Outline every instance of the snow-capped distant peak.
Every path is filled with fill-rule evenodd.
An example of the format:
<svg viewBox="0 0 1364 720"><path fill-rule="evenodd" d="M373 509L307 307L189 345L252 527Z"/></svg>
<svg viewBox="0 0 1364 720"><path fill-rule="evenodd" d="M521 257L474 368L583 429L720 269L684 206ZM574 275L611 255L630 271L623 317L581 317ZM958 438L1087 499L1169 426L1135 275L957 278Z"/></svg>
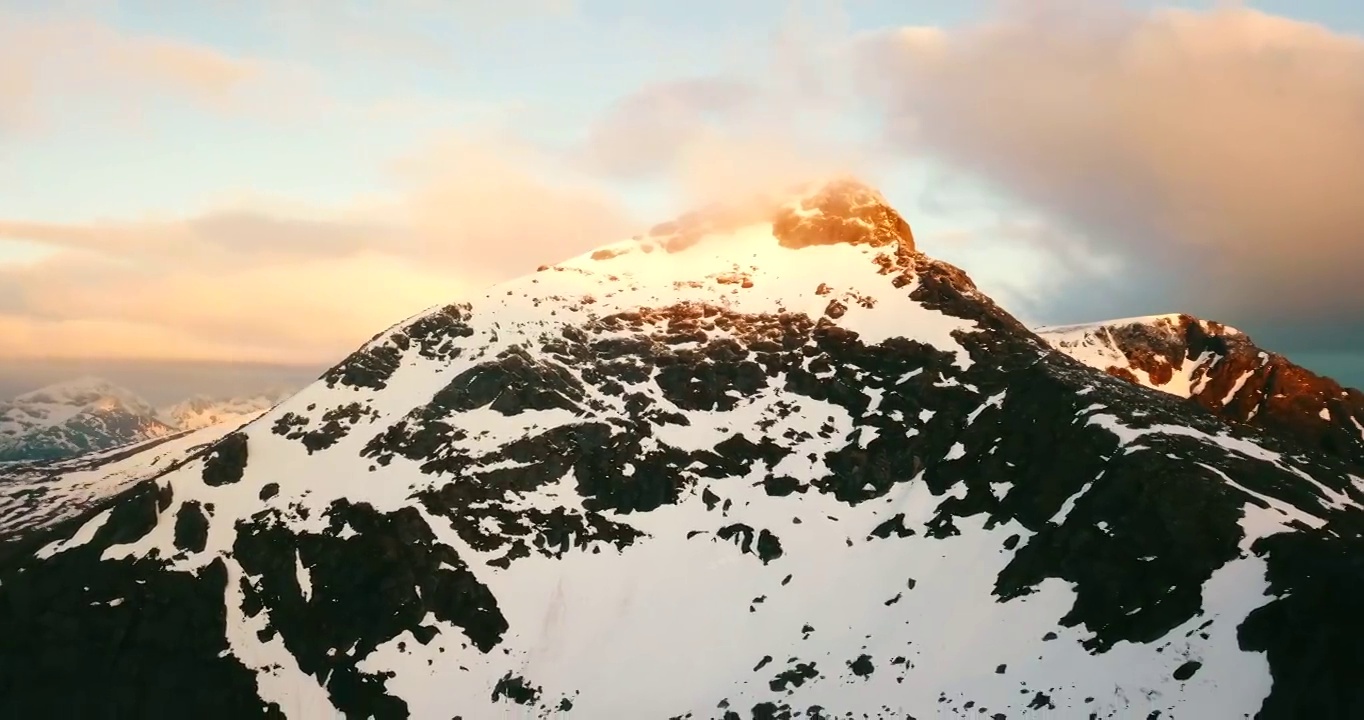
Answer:
<svg viewBox="0 0 1364 720"><path fill-rule="evenodd" d="M0 402L0 460L56 459L111 448L222 423L240 424L269 408L288 394L277 390L250 397L218 399L200 396L159 410L134 392L99 377L85 376L46 386L20 395L9 402Z"/></svg>
<svg viewBox="0 0 1364 720"><path fill-rule="evenodd" d="M1035 331L1053 346L1085 363L1145 386L1183 397L1195 396L1201 389L1200 382L1208 366L1217 354L1212 347L1203 348L1199 339L1208 337L1239 338L1243 333L1219 323L1203 320L1187 314L1174 313L1069 325L1040 327ZM1198 346L1200 351L1189 354L1192 346Z"/></svg>
<svg viewBox="0 0 1364 720"><path fill-rule="evenodd" d="M48 385L15 397L13 403L20 405L55 405L83 409L110 409L122 407L134 412L151 411L151 406L135 393L104 379L92 376L84 376L78 378Z"/></svg>
<svg viewBox="0 0 1364 720"><path fill-rule="evenodd" d="M181 430L194 430L223 423L242 422L272 407L287 394L281 391L273 391L247 397L217 398L204 395L199 395L178 403L165 407L158 411L159 418Z"/></svg>
<svg viewBox="0 0 1364 720"><path fill-rule="evenodd" d="M162 436L175 432L175 428L158 420L151 405L135 393L101 378L86 376L54 384L17 396L12 402L0 403L0 460L50 459L70 456Z"/></svg>

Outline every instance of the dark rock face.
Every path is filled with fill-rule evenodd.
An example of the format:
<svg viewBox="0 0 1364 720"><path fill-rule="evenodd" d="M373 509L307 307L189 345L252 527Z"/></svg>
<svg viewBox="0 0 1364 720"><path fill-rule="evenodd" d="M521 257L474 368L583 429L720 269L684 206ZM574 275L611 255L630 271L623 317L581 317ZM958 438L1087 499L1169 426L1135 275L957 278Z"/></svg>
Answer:
<svg viewBox="0 0 1364 720"><path fill-rule="evenodd" d="M1140 382L1134 371L1142 371L1158 389L1168 385L1177 373L1190 372L1193 382L1188 400L1229 422L1256 426L1311 450L1342 458L1364 469L1364 392L1339 385L1332 379L1314 374L1279 355L1259 349L1248 336L1218 323L1183 315L1142 322L1094 326L1092 340L1114 347L1126 360L1125 364L1105 363L1100 369L1127 380Z"/></svg>
<svg viewBox="0 0 1364 720"><path fill-rule="evenodd" d="M179 548L192 553L202 552L206 548L207 533L209 529L209 520L199 502L190 501L181 505L176 515L175 528L175 545Z"/></svg>
<svg viewBox="0 0 1364 720"><path fill-rule="evenodd" d="M470 644L487 653L508 628L491 593L472 575L455 550L436 541L431 530L414 507L389 514L377 513L372 507L338 502L327 511L330 533L317 535L291 532L275 517L260 517L239 531L233 551L252 580L242 579L243 610L249 618L269 609L269 620L261 633L269 638L278 633L302 672L319 679L341 711L352 717L406 717L405 703L385 693L385 677L358 670L359 663L381 644L406 631L430 643L436 628L426 626L427 618L460 626ZM300 584L298 566L306 568L307 586ZM357 534L346 538L336 537L345 526Z"/></svg>
<svg viewBox="0 0 1364 720"><path fill-rule="evenodd" d="M235 483L241 481L249 456L249 443L248 436L240 432L234 432L224 437L205 453L202 473L202 477L205 484L213 487Z"/></svg>
<svg viewBox="0 0 1364 720"><path fill-rule="evenodd" d="M158 523L156 486L147 483L114 499L111 516L88 543L41 562L29 553L45 540L73 534L91 515L80 516L41 535L11 540L0 560L0 630L7 639L0 646L0 713L7 717L143 717L284 718L280 708L258 700L255 675L228 653L223 601L227 575L223 560L215 560L196 575L167 572L161 560L99 560L106 548L143 537Z"/></svg>
<svg viewBox="0 0 1364 720"><path fill-rule="evenodd" d="M1241 649L1268 654L1275 688L1257 717L1262 719L1313 717L1345 718L1364 717L1364 693L1342 673L1364 671L1364 621L1357 609L1364 598L1364 531L1355 515L1310 532L1270 536L1257 541L1253 549L1256 555L1268 558L1270 591L1277 599L1253 612L1239 628Z"/></svg>
<svg viewBox="0 0 1364 720"><path fill-rule="evenodd" d="M352 402L325 412L321 415L319 427L311 428L312 421L305 417L292 412L286 413L278 418L273 426L274 433L293 440L299 440L310 453L326 449L334 445L349 434L352 428L362 420L373 420L377 417L372 410L358 402Z"/></svg>
<svg viewBox="0 0 1364 720"><path fill-rule="evenodd" d="M1357 618L1364 599L1364 493L1345 462L1248 425L1231 426L1187 403L1103 374L1053 349L977 291L959 269L917 255L895 220L851 195L835 193L810 202L867 236L833 241L865 246L869 278L901 294L838 295L828 283L809 283L802 308L753 310L698 298L609 307L616 286L603 286L600 304L537 299L572 321L538 323L451 305L386 334L269 416L53 525L33 524L0 539L0 709L11 716L276 717L301 711L267 701L271 682L293 682L353 718L557 716L604 702L561 679L574 665L593 666L597 643L644 667L671 660L676 648L651 644L682 620L712 655L685 657L698 670L730 660L733 639L712 629L726 617L751 638L729 684L693 686L691 674L651 690L699 689L675 717L900 717L939 714L996 718L1037 711L1079 716L1184 716L1184 694L1228 667L1198 652L1198 633L1229 632L1246 652L1262 653L1273 676L1259 718L1357 718L1364 707L1364 627ZM984 598L985 614L1050 615L1012 655L981 658L968 687L935 673L942 642L919 642L957 607ZM1028 675L1049 649L1068 644L1086 663L1106 663L1119 642L1144 654L1161 686L1097 700L1074 687L1082 678ZM555 638L577 631L582 617L641 618L633 592L680 578L683 601L650 608L643 645L611 623L586 653L554 666ZM955 345L856 332L858 313L905 298L952 321ZM1268 568L1268 591L1250 614L1228 615L1211 582L1223 570L1255 561ZM797 254L844 231L786 228L780 241ZM968 598L966 576L983 566L982 581ZM629 693L633 678L621 676L606 694ZM869 616L882 637L851 630ZM849 707L803 695L816 687ZM1048 593L1058 579L1074 592Z"/></svg>
<svg viewBox="0 0 1364 720"><path fill-rule="evenodd" d="M371 344L349 356L341 363L324 373L321 379L330 387L338 385L376 390L382 390L397 369L403 353L410 347L416 347L419 355L426 359L451 360L461 351L453 342L473 333L466 323L469 316L469 305L456 304L447 306L432 314L421 317L402 329L394 331L381 343L374 344L383 333L375 337Z"/></svg>

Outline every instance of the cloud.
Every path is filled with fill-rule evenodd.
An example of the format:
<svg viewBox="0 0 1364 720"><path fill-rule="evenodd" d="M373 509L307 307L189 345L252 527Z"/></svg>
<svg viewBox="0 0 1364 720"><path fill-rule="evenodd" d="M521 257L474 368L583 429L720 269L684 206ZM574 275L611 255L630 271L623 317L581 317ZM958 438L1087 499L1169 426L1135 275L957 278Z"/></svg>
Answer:
<svg viewBox="0 0 1364 720"><path fill-rule="evenodd" d="M1263 327L1318 322L1325 327L1364 322L1364 286L1357 278L1364 256L1364 127L1364 40L1314 25L1233 7L1204 12L1166 9L1138 15L1106 2L1005 3L1006 11L989 22L953 30L912 28L868 39L861 61L879 70L865 88L885 112L887 134L901 152L936 158L982 179L1027 207L1038 209L1063 235L1082 238L1098 254L1121 262L1129 277L1107 277L1067 293L1064 271L1057 274L1051 314L1082 315L1110 286L1152 309L1181 309ZM1042 248L1063 258L1072 246ZM1364 350L1364 334L1352 344Z"/></svg>
<svg viewBox="0 0 1364 720"><path fill-rule="evenodd" d="M83 122L127 121L146 109L149 101L161 97L175 98L214 112L250 111L276 113L287 111L315 91L310 76L300 68L266 60L230 54L213 48L171 38L127 33L102 23L90 15L59 8L41 14L0 8L0 136L42 127L44 123L64 116L58 109L80 99Z"/></svg>
<svg viewBox="0 0 1364 720"><path fill-rule="evenodd" d="M220 267L314 257L352 254L369 247L382 246L397 230L374 219L337 217L309 218L284 216L247 208L234 208L214 211L187 219L163 221L109 221L86 224L70 224L0 219L0 237L41 244L48 247L114 257L134 258L155 268L164 262L189 262Z"/></svg>
<svg viewBox="0 0 1364 720"><path fill-rule="evenodd" d="M446 270L424 268L413 262L376 253L214 270L194 263L162 262L159 267L125 257L63 254L19 269L0 269L0 280L20 293L19 301L0 313L0 331L6 338L4 357L87 357L93 355L120 358L226 359L266 362L321 362L337 358L376 331L427 306L460 294L459 276Z"/></svg>
<svg viewBox="0 0 1364 720"><path fill-rule="evenodd" d="M742 112L758 100L761 90L748 82L729 77L700 77L648 85L618 99L612 107L590 127L581 152L587 168L626 179L652 175L675 164L686 144L711 129L735 121Z"/></svg>
<svg viewBox="0 0 1364 720"><path fill-rule="evenodd" d="M787 4L788 11L767 42L735 62L723 63L716 73L649 82L621 96L589 126L581 143L568 154L577 168L619 181L661 183L688 205L767 190L824 175L851 173L871 177L884 168L876 154L847 123L856 100L849 78L849 35L840 5L835 3Z"/></svg>
<svg viewBox="0 0 1364 720"><path fill-rule="evenodd" d="M346 208L287 213L250 207L231 208L181 220L68 225L0 219L0 239L40 244L56 252L34 262L0 264L0 357L89 357L311 363L334 362L384 327L433 305L455 301L490 284L629 235L639 227L610 195L570 176L553 177L553 164L526 147L496 137L451 135L428 144L391 168L399 189L390 197Z"/></svg>
<svg viewBox="0 0 1364 720"><path fill-rule="evenodd" d="M356 77L371 76L381 67L389 79L409 79L421 73L482 72L482 63L468 64L466 33L477 37L493 31L510 30L520 44L525 38L515 32L529 21L572 19L578 10L575 0L371 0L360 2L333 2L329 0L197 0L192 5L176 0L118 0L131 12L158 17L180 17L193 20L194 24L230 28L243 37L250 37L253 46L269 56L305 57L322 63L330 71L344 70Z"/></svg>
<svg viewBox="0 0 1364 720"><path fill-rule="evenodd" d="M824 121L827 89L787 47L772 56L769 68L741 67L721 77L662 81L624 95L577 148L545 147L498 129L510 120L483 112L482 125L458 128L421 142L387 169L390 192L329 208L274 207L253 201L232 203L195 216L66 223L0 216L0 240L42 246L49 255L31 262L0 261L0 358L103 357L325 363L336 360L381 328L432 305L453 301L490 284L630 235L648 226L626 210L618 184L634 174L672 182L688 203L803 178L817 170L844 169L846 156L809 125ZM81 98L80 123L105 123L109 117L84 109L160 111L152 99L169 97L214 111L271 108L276 100L303 94L312 113L356 101L310 95L309 72L263 57L236 55L177 40L130 34L98 22L78 3L75 10L31 15L0 9L0 138L26 121L38 126L74 115L54 113L56 100ZM258 32L262 53L276 53L285 39L303 44L296 55L331 58L348 47L364 59L393 49L403 63L443 48L429 44L431 28L462 22L466 27L515 30L523 10L581 25L573 4L557 0L523 0L520 4L402 0L371 17L360 3L339 10L316 0L285 3L205 3L211 22L269 22ZM389 99L364 105L375 115L419 111L437 99L398 92ZM138 7L177 12L178 5L162 0L144 0ZM801 47L816 55L834 43L817 36ZM809 31L792 22L779 39L790 43ZM391 62L367 79L402 77Z"/></svg>
<svg viewBox="0 0 1364 720"><path fill-rule="evenodd" d="M406 228L402 242L411 244L415 253L457 266L482 277L499 279L534 270L539 264L555 262L613 240L624 239L640 229L642 224L625 210L617 194L564 165L553 155L501 134L448 133L427 144L422 150L394 163L393 173L408 190L391 212Z"/></svg>

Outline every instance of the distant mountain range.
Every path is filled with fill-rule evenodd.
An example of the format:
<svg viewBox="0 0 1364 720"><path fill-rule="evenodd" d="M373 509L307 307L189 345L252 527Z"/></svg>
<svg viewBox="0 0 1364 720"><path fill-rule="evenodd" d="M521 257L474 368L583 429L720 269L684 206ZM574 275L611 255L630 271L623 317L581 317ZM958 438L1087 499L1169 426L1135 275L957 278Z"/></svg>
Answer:
<svg viewBox="0 0 1364 720"><path fill-rule="evenodd" d="M193 397L159 409L131 391L101 378L82 377L41 388L0 403L0 462L62 459L224 423L239 422L272 406L288 394L285 390L277 390L253 396L227 398Z"/></svg>

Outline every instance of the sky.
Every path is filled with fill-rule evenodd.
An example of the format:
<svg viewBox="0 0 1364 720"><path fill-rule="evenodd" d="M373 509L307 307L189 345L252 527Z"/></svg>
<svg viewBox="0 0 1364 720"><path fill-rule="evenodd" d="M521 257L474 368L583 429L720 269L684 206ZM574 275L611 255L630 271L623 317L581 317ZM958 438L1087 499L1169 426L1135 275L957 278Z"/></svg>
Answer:
<svg viewBox="0 0 1364 720"><path fill-rule="evenodd" d="M312 377L379 331L419 311L619 238L701 203L824 174L852 172L877 185L910 222L921 250L960 266L1013 314L1038 325L1182 311L1232 324L1268 348L1357 387L1364 382L1364 119L1364 7L1353 0L1280 0L1164 3L1110 0L656 0L0 0L0 396L77 369L111 375L149 394L229 392Z"/></svg>

